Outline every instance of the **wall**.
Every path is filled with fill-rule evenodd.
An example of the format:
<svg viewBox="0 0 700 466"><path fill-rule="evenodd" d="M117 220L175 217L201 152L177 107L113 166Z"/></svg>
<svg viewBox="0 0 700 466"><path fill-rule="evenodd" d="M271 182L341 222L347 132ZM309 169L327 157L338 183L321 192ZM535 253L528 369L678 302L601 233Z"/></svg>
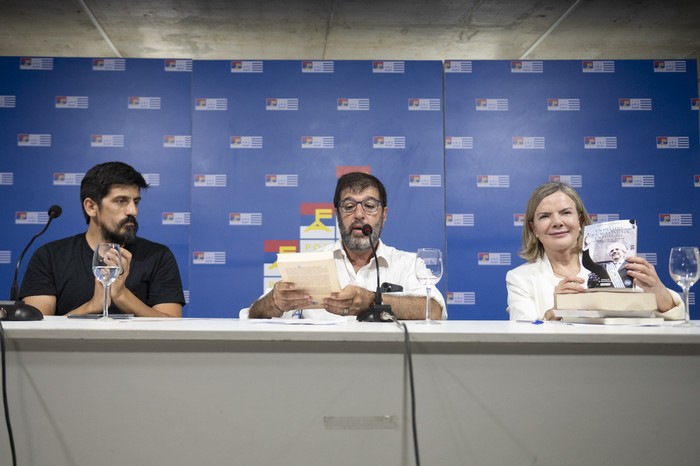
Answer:
<svg viewBox="0 0 700 466"><path fill-rule="evenodd" d="M0 282L9 290L15 263L25 243L46 223L46 208L57 202L65 211L38 244L84 230L78 195L81 176L92 164L119 159L144 172L152 187L144 193L139 216L140 235L168 244L176 255L188 301L184 315L202 317L235 316L275 280L274 258L280 249L310 250L337 237L331 208L336 175L360 166L385 182L389 196L389 216L383 238L388 244L407 250L430 246L446 249L447 271L439 286L448 299L450 319L506 319L504 274L523 261L517 257L526 198L536 185L557 178L575 185L598 221L635 217L640 227L640 253L650 260L668 286L667 255L671 245L700 243L699 227L693 224L700 205L700 170L696 63L692 61L249 61L30 58L0 57L0 219Z"/></svg>

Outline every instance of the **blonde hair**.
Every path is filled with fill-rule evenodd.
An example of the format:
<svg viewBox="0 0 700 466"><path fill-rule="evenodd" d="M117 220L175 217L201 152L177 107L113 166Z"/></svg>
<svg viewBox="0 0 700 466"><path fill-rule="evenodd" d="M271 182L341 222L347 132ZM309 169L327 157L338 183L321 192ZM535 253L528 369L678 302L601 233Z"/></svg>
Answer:
<svg viewBox="0 0 700 466"><path fill-rule="evenodd" d="M522 235L522 247L518 255L530 263L544 256L544 247L540 241L531 230L531 226L534 219L535 211L543 199L548 196L557 192L562 192L572 199L575 205L581 226L590 225L592 222L579 195L572 187L565 183L559 182L551 182L538 186L532 193L528 201L526 209ZM582 234L580 234L578 241L578 249L580 252L582 245Z"/></svg>

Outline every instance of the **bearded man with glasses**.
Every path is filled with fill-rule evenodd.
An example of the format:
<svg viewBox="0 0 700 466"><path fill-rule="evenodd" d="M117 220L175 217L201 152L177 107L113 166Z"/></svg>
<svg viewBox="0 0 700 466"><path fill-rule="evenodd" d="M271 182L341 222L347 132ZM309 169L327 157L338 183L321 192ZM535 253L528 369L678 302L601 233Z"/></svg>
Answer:
<svg viewBox="0 0 700 466"><path fill-rule="evenodd" d="M389 291L383 294L383 302L389 305L398 319L425 319L426 288L418 282L415 273L416 254L399 250L385 244L380 238L388 212L386 188L376 177L362 172L353 172L344 175L338 179L334 196L334 201L341 239L318 250L333 252L342 290L324 301L325 312L343 316L354 315L373 306L377 281L372 244L376 249L381 279ZM278 281L272 290L256 301L249 309L249 318L267 318L291 315L297 310L311 305L311 299L308 293L295 287L293 283ZM431 319L447 319L445 300L440 291L434 287L431 291ZM366 223L372 227L371 239L363 233L362 228Z"/></svg>

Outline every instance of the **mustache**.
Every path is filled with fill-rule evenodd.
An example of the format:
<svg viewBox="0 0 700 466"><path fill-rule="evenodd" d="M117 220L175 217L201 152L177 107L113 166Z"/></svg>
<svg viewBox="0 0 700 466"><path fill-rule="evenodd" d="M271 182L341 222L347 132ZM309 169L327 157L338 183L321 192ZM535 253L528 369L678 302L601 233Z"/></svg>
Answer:
<svg viewBox="0 0 700 466"><path fill-rule="evenodd" d="M120 228L125 226L129 223L133 223L134 227L136 228L138 227L138 223L135 216L127 216L124 220L120 222L119 226Z"/></svg>

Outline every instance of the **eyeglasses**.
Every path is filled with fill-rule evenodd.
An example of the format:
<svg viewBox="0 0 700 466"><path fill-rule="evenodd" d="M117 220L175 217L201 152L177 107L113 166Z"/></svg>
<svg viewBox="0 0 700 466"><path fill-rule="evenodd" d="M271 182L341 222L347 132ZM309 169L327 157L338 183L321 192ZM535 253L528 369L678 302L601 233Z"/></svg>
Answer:
<svg viewBox="0 0 700 466"><path fill-rule="evenodd" d="M363 209L366 214L373 214L377 212L379 208L383 204L379 200L372 198L368 198L361 201L357 201L348 198L341 201L340 202L337 207L340 212L346 215L352 214L355 211L358 204L361 204Z"/></svg>

